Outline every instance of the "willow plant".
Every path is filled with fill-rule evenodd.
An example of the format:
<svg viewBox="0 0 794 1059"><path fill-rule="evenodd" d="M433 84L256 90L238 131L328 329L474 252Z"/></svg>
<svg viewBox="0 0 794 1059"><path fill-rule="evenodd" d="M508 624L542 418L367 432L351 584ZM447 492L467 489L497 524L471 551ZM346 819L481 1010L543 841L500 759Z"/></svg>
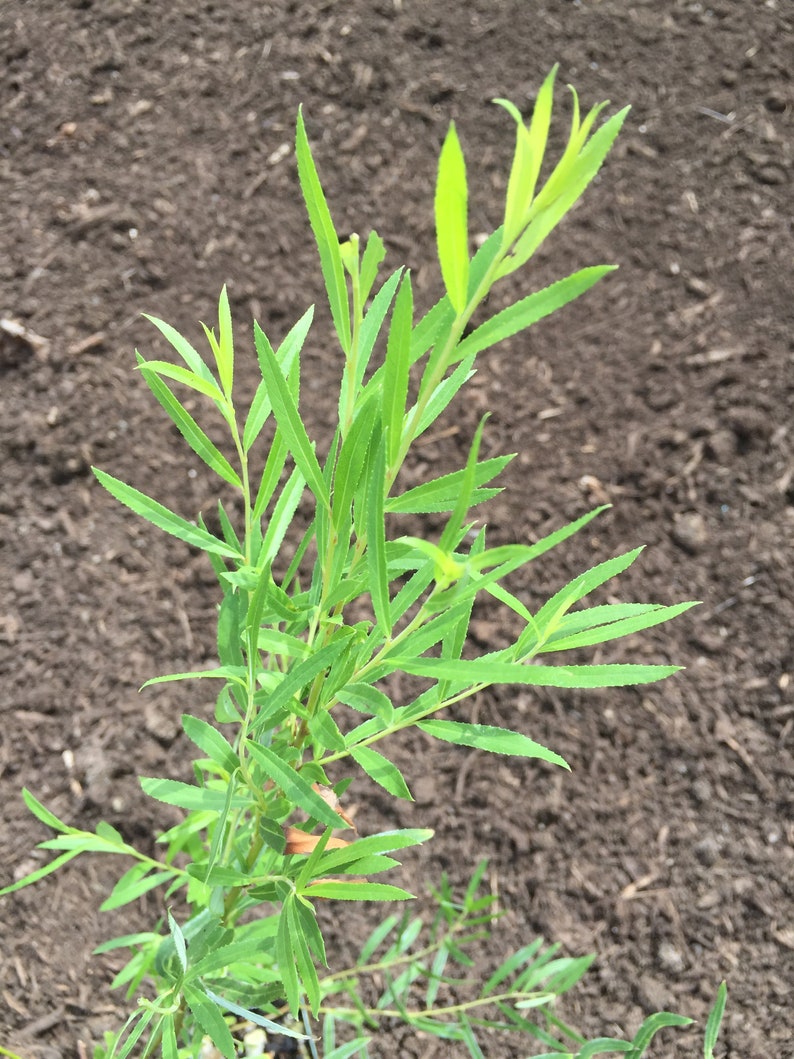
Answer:
<svg viewBox="0 0 794 1059"><path fill-rule="evenodd" d="M627 108L598 124L605 103L581 117L575 91L568 144L544 181L540 179L550 126L555 69L539 92L529 124L510 101L497 100L515 123L516 139L501 225L471 254L466 164L454 124L441 148L435 197L438 258L445 293L417 319L410 271L380 275L385 248L378 234L339 240L312 157L303 118L298 115L296 149L300 185L317 246L338 345L340 382L336 430L325 452L311 439L300 410L302 351L313 318L310 308L277 344L255 323L252 341L262 379L243 402L235 389L236 348L227 290L221 292L216 330L205 328L208 358L163 320L149 318L176 353L176 362L138 358L138 369L190 448L238 498L233 510L219 501L216 530L180 514L99 469L97 480L131 511L206 555L218 578L217 667L152 680L212 680L219 687L213 723L195 713L182 716L184 733L197 750L192 784L164 777L141 777L144 794L184 811L184 820L160 836L160 857L137 850L106 822L89 834L59 819L26 790L23 796L32 813L57 834L40 845L59 854L52 862L1 892L8 893L42 878L84 852L115 853L130 862L102 907L118 908L158 888L165 911L151 931L114 939L101 947L131 954L113 984L137 999L125 1024L99 1050L108 1057L161 1054L165 1059L206 1055L207 1039L228 1059L249 1030L298 1036L315 1056L319 1018L326 1059L368 1054L367 1033L385 1018L400 1018L421 1031L459 1042L474 1056L482 1055L474 1030L482 1026L525 1033L556 1055L614 1050L640 1055L658 1028L690 1021L667 1013L654 1016L633 1042L586 1042L554 1016L554 1000L583 974L590 958L563 959L536 940L520 946L466 1002L455 1002L453 964L470 964L467 949L493 922L489 897L479 895L480 868L457 903L447 882L436 893L439 912L421 945L422 919L385 915L352 969L330 969L315 910L318 900L338 902L337 923L344 924L344 901L396 902L412 895L379 876L398 865L394 855L432 837L421 827L360 836L343 804L346 789L362 772L396 799L410 799L410 779L388 758L389 736L412 727L447 743L569 767L561 756L522 732L450 718L450 708L498 684L588 689L654 682L675 672L675 665L568 663L567 653L625 637L671 619L692 606L629 602L585 606L586 598L637 560L640 548L585 569L534 611L508 585L511 575L570 538L603 510L590 511L539 540L489 547L485 526L473 511L500 491L493 483L512 456L479 457L485 422L477 427L463 468L404 488L400 473L412 449L470 380L479 354L583 295L613 269L609 264L583 268L488 315L487 296L501 280L523 268L592 182L622 126ZM509 610L517 633L511 645L474 656L464 649L476 598L488 597ZM229 443L222 451L174 390L201 396L225 423ZM388 985L367 1007L360 982L367 973L387 974ZM444 524L433 540L404 532L430 513ZM419 677L416 696L393 701L396 673ZM353 1026L354 1037L337 1044L335 1026ZM297 512L309 523L303 534L292 529Z"/></svg>

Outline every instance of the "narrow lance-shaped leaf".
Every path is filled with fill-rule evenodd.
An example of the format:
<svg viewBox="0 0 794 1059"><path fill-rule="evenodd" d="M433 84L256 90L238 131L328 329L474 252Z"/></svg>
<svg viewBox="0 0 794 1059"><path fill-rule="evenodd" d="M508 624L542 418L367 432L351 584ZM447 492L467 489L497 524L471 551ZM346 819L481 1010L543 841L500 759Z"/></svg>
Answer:
<svg viewBox="0 0 794 1059"><path fill-rule="evenodd" d="M557 666L545 666L499 661L491 661L487 658L468 660L443 660L427 658L402 657L390 659L392 665L412 674L440 680L448 680L460 686L472 685L511 684L568 688L600 688L626 686L657 681L679 671L681 667L664 665L620 664Z"/></svg>
<svg viewBox="0 0 794 1059"><path fill-rule="evenodd" d="M309 439L299 413L297 404L294 399L276 356L268 342L262 348L260 360L263 376L266 382L276 418L292 456L315 496L325 507L329 507L329 494L312 444ZM255 332L261 331L255 323Z"/></svg>
<svg viewBox="0 0 794 1059"><path fill-rule="evenodd" d="M460 539L460 533L469 510L476 477L476 471L480 446L486 418L482 417L478 425L469 452L460 485L458 497L439 541L439 548L443 551L449 551L454 547L453 543Z"/></svg>
<svg viewBox="0 0 794 1059"><path fill-rule="evenodd" d="M390 635L392 627L390 611L388 566L386 556L384 509L385 479L386 468L385 439L379 445L369 469L369 481L367 485L366 500L367 553L370 577L370 591L375 615L380 631L386 636Z"/></svg>
<svg viewBox="0 0 794 1059"><path fill-rule="evenodd" d="M306 897L312 898L321 897L334 900L359 901L380 901L411 900L415 899L413 895L402 889L388 884L351 881L327 881L308 884L303 892Z"/></svg>
<svg viewBox="0 0 794 1059"><path fill-rule="evenodd" d="M349 517L351 505L369 454L371 438L378 413L378 404L376 396L372 395L358 412L342 444L334 471L332 524L337 531L345 524Z"/></svg>
<svg viewBox="0 0 794 1059"><path fill-rule="evenodd" d="M220 1052L225 1059L235 1059L236 1053L233 1038L226 1022L221 1012L217 1006L200 988L189 983L185 983L183 987L185 998L191 1011L200 1027Z"/></svg>
<svg viewBox="0 0 794 1059"><path fill-rule="evenodd" d="M435 217L438 253L442 276L449 299L456 313L460 314L466 306L469 274L467 202L468 194L465 161L454 124L451 123L439 157L438 174L435 195Z"/></svg>
<svg viewBox="0 0 794 1059"><path fill-rule="evenodd" d="M495 103L504 107L516 121L516 145L507 188L502 247L507 248L520 233L526 222L527 216L533 197L546 147L553 103L553 88L558 66L555 65L542 84L535 102L531 124L529 128L524 124L520 111L509 100L495 99Z"/></svg>
<svg viewBox="0 0 794 1059"><path fill-rule="evenodd" d="M550 315L582 295L607 274L615 270L616 266L604 265L584 268L524 298L493 316L477 328L456 347L455 359L464 358L480 352L528 328L541 319Z"/></svg>
<svg viewBox="0 0 794 1059"><path fill-rule="evenodd" d="M465 470L460 470L425 482L398 496L388 498L386 502L386 511L391 512L422 513L447 511L454 507L458 497ZM481 489L482 484L492 480L510 463L514 455L499 456L478 462L475 471L475 487L470 498L472 506L500 493L502 488Z"/></svg>
<svg viewBox="0 0 794 1059"><path fill-rule="evenodd" d="M97 468L91 469L99 481L117 500L154 525L190 545L205 551L235 559L242 559L240 553L206 531L182 518L148 496Z"/></svg>
<svg viewBox="0 0 794 1059"><path fill-rule="evenodd" d="M160 375L170 378L212 399L225 415L228 415L228 410L224 408L225 400L223 393L214 378L210 375L209 379L190 370L166 361L155 360L145 362L145 370L156 372Z"/></svg>
<svg viewBox="0 0 794 1059"><path fill-rule="evenodd" d="M217 348L215 354L219 377L226 397L231 400L233 381L234 355L232 321L227 289L224 284L220 295L218 313L218 326L219 330Z"/></svg>
<svg viewBox="0 0 794 1059"><path fill-rule="evenodd" d="M285 377L291 378L293 366L301 350L311 325L314 310L312 305L290 330L275 353ZM243 446L247 453L259 435L272 410L266 381L263 379L257 388L246 419L243 436ZM265 347L272 350L269 340L262 328L257 325L254 329L254 340L261 371L262 365L262 357Z"/></svg>
<svg viewBox="0 0 794 1059"><path fill-rule="evenodd" d="M378 752L367 746L355 746L350 749L350 753L353 758L370 778L389 793L396 797L408 800L413 800L410 792L401 773L394 764Z"/></svg>
<svg viewBox="0 0 794 1059"><path fill-rule="evenodd" d="M321 822L331 827L341 827L342 822L339 816L302 776L287 764L270 748L250 741L247 746L251 754L259 763L267 774L293 803Z"/></svg>
<svg viewBox="0 0 794 1059"><path fill-rule="evenodd" d="M383 383L383 423L388 442L387 466L394 468L400 450L408 389L410 362L410 345L412 330L413 300L410 273L406 273L396 297L388 336Z"/></svg>
<svg viewBox="0 0 794 1059"><path fill-rule="evenodd" d="M200 377L207 383L217 385L208 366L190 343L177 331L171 325L156 317L143 313L144 318L150 321L163 335L175 350L182 358L192 373Z"/></svg>
<svg viewBox="0 0 794 1059"><path fill-rule="evenodd" d="M362 302L366 302L376 278L379 267L385 257L386 251L383 241L374 229L369 235L361 261L360 276L360 295Z"/></svg>
<svg viewBox="0 0 794 1059"><path fill-rule="evenodd" d="M155 397L167 413L192 449L207 466L226 481L237 488L241 488L241 480L226 458L214 444L169 388L141 356L136 353L139 367L144 378Z"/></svg>
<svg viewBox="0 0 794 1059"><path fill-rule="evenodd" d="M282 904L281 913L279 917L276 944L276 954L278 966L288 1005L293 1015L297 1015L300 1006L301 992L297 973L290 920L287 913L288 907L295 899L294 894L290 894Z"/></svg>
<svg viewBox="0 0 794 1059"><path fill-rule="evenodd" d="M349 353L351 346L350 315L348 296L339 241L312 156L301 110L299 110L296 137L296 148L299 178L312 229L316 240L333 320L343 351Z"/></svg>
<svg viewBox="0 0 794 1059"><path fill-rule="evenodd" d="M438 719L419 722L418 727L432 736L441 740L455 744L479 749L493 753L530 758L538 758L565 768L570 769L564 759L557 754L520 733L497 727Z"/></svg>

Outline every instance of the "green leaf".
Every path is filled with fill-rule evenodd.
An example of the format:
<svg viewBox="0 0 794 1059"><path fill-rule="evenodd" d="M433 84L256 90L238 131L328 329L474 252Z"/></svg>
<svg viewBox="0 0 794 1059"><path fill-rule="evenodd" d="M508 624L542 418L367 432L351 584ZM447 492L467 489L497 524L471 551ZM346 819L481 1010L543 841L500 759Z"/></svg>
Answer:
<svg viewBox="0 0 794 1059"><path fill-rule="evenodd" d="M517 108L507 100L499 99L493 101L505 107L516 122L517 141L507 189L504 230L504 246L509 245L517 236L523 227L533 197L546 147L553 103L553 87L559 65L555 65L545 79L536 97L531 124L528 130Z"/></svg>
<svg viewBox="0 0 794 1059"><path fill-rule="evenodd" d="M296 137L296 147L299 181L319 253L322 271L334 323L342 349L346 354L350 352L351 342L349 303L339 241L316 169L307 137L301 108L298 114Z"/></svg>
<svg viewBox="0 0 794 1059"><path fill-rule="evenodd" d="M485 658L474 660L446 660L404 657L389 660L405 672L438 680L447 680L463 685L513 684L567 688L599 688L627 686L657 681L679 671L681 667L664 665L618 664L555 666L528 665L501 661L492 662Z"/></svg>
<svg viewBox="0 0 794 1059"><path fill-rule="evenodd" d="M474 486L478 455L485 423L484 416L478 424L470 447L464 472L461 479L459 492L455 505L439 540L439 547L442 551L447 552L454 548L456 543L460 538L469 509Z"/></svg>
<svg viewBox="0 0 794 1059"><path fill-rule="evenodd" d="M305 477L299 469L294 468L277 501L267 527L257 559L258 565L271 563L276 556L290 526L295 512L303 496L306 483Z"/></svg>
<svg viewBox="0 0 794 1059"><path fill-rule="evenodd" d="M314 818L328 826L336 828L343 826L343 822L339 816L298 772L286 763L269 747L250 741L247 745L250 753L260 764L269 778L273 780L291 802Z"/></svg>
<svg viewBox="0 0 794 1059"><path fill-rule="evenodd" d="M174 870L168 870L152 873L151 866L147 863L135 865L118 880L109 896L100 906L100 911L106 911L121 907L137 899L162 883L172 880L178 873Z"/></svg>
<svg viewBox="0 0 794 1059"><path fill-rule="evenodd" d="M222 813L227 803L226 791L199 787L179 781L163 778L139 777L140 783L144 793L155 799L190 811L198 810ZM250 798L238 795L232 798L232 808L246 808L250 803Z"/></svg>
<svg viewBox="0 0 794 1059"><path fill-rule="evenodd" d="M163 1019L161 1043L162 1051L162 1059L178 1059L178 1046L176 1037L175 1024L173 1016L167 1016Z"/></svg>
<svg viewBox="0 0 794 1059"><path fill-rule="evenodd" d="M208 366L189 342L169 324L153 316L143 313L144 318L150 321L163 335L169 343L182 358L192 373L202 379L208 384L214 385L217 390L217 385Z"/></svg>
<svg viewBox="0 0 794 1059"><path fill-rule="evenodd" d="M607 274L615 270L616 266L605 265L584 268L524 298L493 316L460 342L455 352L455 358L470 356L491 347L503 340L528 328L541 319L552 314L587 291Z"/></svg>
<svg viewBox="0 0 794 1059"><path fill-rule="evenodd" d="M524 656L529 653L536 630L540 633L540 640L535 650L539 650L551 635L557 631L565 615L573 605L610 579L625 571L638 557L643 549L637 548L599 564L572 580L550 598L536 614L533 624L519 639L519 653Z"/></svg>
<svg viewBox="0 0 794 1059"><path fill-rule="evenodd" d="M568 613L562 619L557 630L545 642L538 654L592 646L631 635L667 621L697 605L694 601L670 606L641 606L642 614L611 621L607 619L604 612L610 613L613 606L593 607L581 612ZM570 627L569 619L581 617L589 620L586 628L582 631L566 635Z"/></svg>
<svg viewBox="0 0 794 1059"><path fill-rule="evenodd" d="M309 1040L308 1036L287 1026L283 1023L273 1021L256 1012L252 1011L218 995L206 988L206 995L218 1006L241 1018L265 1029L271 1034L299 1040Z"/></svg>
<svg viewBox="0 0 794 1059"><path fill-rule="evenodd" d="M65 832L73 831L74 830L57 817L39 801L32 794L27 788L22 788L22 797L28 810L38 819L47 826L56 831Z"/></svg>
<svg viewBox="0 0 794 1059"><path fill-rule="evenodd" d="M293 900L286 903L283 907L282 913L287 919L290 931L292 948L297 966L300 982L307 999L312 1014L316 1017L320 1003L320 988L316 970L309 950L304 931L297 909L297 902Z"/></svg>
<svg viewBox="0 0 794 1059"><path fill-rule="evenodd" d="M432 838L434 832L429 829L401 829L357 839L346 847L323 852L322 867L324 873L341 873L365 858L377 857L419 844Z"/></svg>
<svg viewBox="0 0 794 1059"><path fill-rule="evenodd" d="M366 501L367 553L369 576L369 587L378 628L384 636L390 636L392 629L390 609L388 565L386 555L385 523L384 516L386 464L386 439L382 439L378 447L369 472Z"/></svg>
<svg viewBox="0 0 794 1059"><path fill-rule="evenodd" d="M497 279L505 276L519 268L530 258L545 239L581 196L600 168L620 129L629 110L628 106L607 121L591 138L565 176L558 193L532 220L518 241L512 254L506 257L497 272ZM544 197L542 191L535 202L538 206ZM549 185L555 178L555 174L551 174Z"/></svg>
<svg viewBox="0 0 794 1059"><path fill-rule="evenodd" d="M332 524L337 531L343 525L349 516L352 502L368 457L372 435L378 411L378 401L371 397L359 410L342 444L334 473Z"/></svg>
<svg viewBox="0 0 794 1059"><path fill-rule="evenodd" d="M394 305L388 337L383 380L383 425L388 441L387 465L392 468L396 465L401 445L406 402L408 391L413 310L413 299L410 274L406 273L399 289Z"/></svg>
<svg viewBox="0 0 794 1059"><path fill-rule="evenodd" d="M0 889L0 897L17 891L53 873L85 850L78 848L64 853L43 867L35 870L7 887Z"/></svg>
<svg viewBox="0 0 794 1059"><path fill-rule="evenodd" d="M615 1038L597 1038L586 1043L577 1051L575 1059L589 1059L593 1055L613 1052L624 1053L632 1051L633 1047L631 1043Z"/></svg>
<svg viewBox="0 0 794 1059"><path fill-rule="evenodd" d="M307 885L303 891L304 896L312 899L320 897L333 900L360 901L384 901L411 900L415 899L413 895L402 889L388 884L346 881L326 881Z"/></svg>
<svg viewBox="0 0 794 1059"><path fill-rule="evenodd" d="M396 797L413 801L412 796L401 773L394 764L378 752L367 746L354 746L349 749L351 755L368 776L389 793Z"/></svg>
<svg viewBox="0 0 794 1059"><path fill-rule="evenodd" d="M360 327L355 379L353 381L355 392L360 391L365 373L376 341L381 332L382 324L403 273L403 269L398 269L383 283L366 312ZM367 399L370 389L379 391L384 368L382 364L373 374L367 385ZM340 389L339 407L341 421L343 414L345 395Z"/></svg>
<svg viewBox="0 0 794 1059"><path fill-rule="evenodd" d="M113 1059L125 1059L130 1054L145 1030L154 1017L156 1011L151 1008L147 1010L139 1010L132 1013L128 1018L122 1030L116 1040L116 1047L126 1031L132 1027L123 1044L119 1049L117 1053L113 1053Z"/></svg>
<svg viewBox="0 0 794 1059"><path fill-rule="evenodd" d="M243 447L247 453L260 433L272 410L267 384L264 379L259 383L247 416L243 434ZM313 318L313 307L310 307L287 334L275 355L280 364L285 377L289 377L297 356L301 350ZM257 326L254 330L255 345L261 368L261 359L265 346L272 349L269 340L261 327Z"/></svg>
<svg viewBox="0 0 794 1059"><path fill-rule="evenodd" d="M718 988L716 1000L709 1014L704 1033L704 1059L714 1059L713 1049L717 1041L727 1001L727 987L724 980Z"/></svg>
<svg viewBox="0 0 794 1059"><path fill-rule="evenodd" d="M234 357L232 321L226 285L224 285L219 299L218 318L219 333L217 347L215 353L218 372L222 387L227 399L231 399L233 383Z"/></svg>
<svg viewBox="0 0 794 1059"><path fill-rule="evenodd" d="M645 1053L654 1036L663 1028L672 1027L684 1027L692 1024L694 1020L690 1018L669 1012L657 1012L644 1020L631 1043L633 1047L632 1059L640 1059Z"/></svg>
<svg viewBox="0 0 794 1059"><path fill-rule="evenodd" d="M167 912L167 920L175 951L182 969L183 973L187 970L187 944L182 930L169 909Z"/></svg>
<svg viewBox="0 0 794 1059"><path fill-rule="evenodd" d="M330 749L334 751L341 751L345 749L345 739L331 715L325 709L319 709L310 719L308 723L309 731L317 747L315 754L320 750Z"/></svg>
<svg viewBox="0 0 794 1059"><path fill-rule="evenodd" d="M221 679L243 685L246 671L244 667L232 666L220 666L214 669L194 671L163 675L151 678L142 685L142 689L165 683L195 679Z"/></svg>
<svg viewBox="0 0 794 1059"><path fill-rule="evenodd" d="M374 230L370 232L362 258L360 272L360 295L362 303L367 301L378 272L379 267L386 255L386 251L383 241Z"/></svg>
<svg viewBox="0 0 794 1059"><path fill-rule="evenodd" d="M298 408L273 350L267 343L260 358L260 365L267 385L275 416L292 456L310 488L319 502L328 508L329 504L328 488L325 482L312 444L309 439L299 413ZM260 331L258 324L255 324L255 334Z"/></svg>
<svg viewBox="0 0 794 1059"><path fill-rule="evenodd" d="M252 518L258 522L264 514L281 479L288 455L288 449L281 431L277 429L270 447L252 511Z"/></svg>
<svg viewBox="0 0 794 1059"><path fill-rule="evenodd" d="M428 720L418 724L419 728L438 739L459 745L475 748L494 753L531 758L538 758L560 766L570 771L568 764L557 754L520 733L497 727L444 720Z"/></svg>
<svg viewBox="0 0 794 1059"><path fill-rule="evenodd" d="M219 555L240 560L244 557L207 531L184 519L149 497L97 468L91 469L99 481L116 499L149 522L193 547Z"/></svg>
<svg viewBox="0 0 794 1059"><path fill-rule="evenodd" d="M458 315L466 308L469 273L467 201L468 194L465 162L455 127L452 122L443 145L439 159L435 198L435 216L438 253L442 276L449 300Z"/></svg>
<svg viewBox="0 0 794 1059"><path fill-rule="evenodd" d="M295 961L292 932L287 910L290 904L296 898L291 893L283 903L279 918L276 942L276 957L288 1005L293 1015L297 1015L300 1007L301 993Z"/></svg>
<svg viewBox="0 0 794 1059"><path fill-rule="evenodd" d="M155 371L150 370L148 364L137 353L138 365L145 380L156 398L172 420L179 431L191 448L208 467L231 485L241 489L241 480L227 459L214 444Z"/></svg>
<svg viewBox="0 0 794 1059"><path fill-rule="evenodd" d="M192 371L166 361L153 360L143 362L141 369L173 380L208 397L218 406L224 408L228 411L223 393L213 377L208 380L201 375L196 375Z"/></svg>
<svg viewBox="0 0 794 1059"><path fill-rule="evenodd" d="M264 707L252 724L252 733L256 734L269 726L271 718L283 708L295 705L290 701L321 672L332 665L349 644L353 629L341 629L330 642L290 669L274 689L255 693L255 702Z"/></svg>
<svg viewBox="0 0 794 1059"><path fill-rule="evenodd" d="M436 513L451 510L457 501L466 470L459 470L420 484L398 496L389 497L386 502L386 511L390 513ZM478 462L474 472L474 487L470 500L471 507L500 493L501 489L483 489L479 487L496 477L514 459L513 454L499 457L494 457Z"/></svg>
<svg viewBox="0 0 794 1059"><path fill-rule="evenodd" d="M470 354L460 362L452 373L442 380L434 390L424 409L418 423L414 425L413 416L416 406L411 411L411 436L415 439L425 432L428 428L448 406L458 392L474 373L472 369L475 357Z"/></svg>
<svg viewBox="0 0 794 1059"><path fill-rule="evenodd" d="M336 698L341 702L360 712L372 714L382 720L386 726L391 724L394 714L394 706L386 694L378 689L364 683L355 683L344 686L336 692Z"/></svg>
<svg viewBox="0 0 794 1059"><path fill-rule="evenodd" d="M506 194L503 234L503 246L508 247L521 232L526 214L534 192L536 175L530 134L517 107L508 100L497 98L493 102L504 107L513 118L516 124L516 144Z"/></svg>
<svg viewBox="0 0 794 1059"><path fill-rule="evenodd" d="M219 1050L225 1059L235 1059L236 1055L234 1041L228 1026L218 1007L203 991L192 984L186 982L183 986L184 995L189 1007L197 1022L204 1032Z"/></svg>
<svg viewBox="0 0 794 1059"><path fill-rule="evenodd" d="M239 766L239 757L227 740L216 728L203 719L187 714L183 714L181 719L183 729L190 740L213 761L229 774L234 773Z"/></svg>

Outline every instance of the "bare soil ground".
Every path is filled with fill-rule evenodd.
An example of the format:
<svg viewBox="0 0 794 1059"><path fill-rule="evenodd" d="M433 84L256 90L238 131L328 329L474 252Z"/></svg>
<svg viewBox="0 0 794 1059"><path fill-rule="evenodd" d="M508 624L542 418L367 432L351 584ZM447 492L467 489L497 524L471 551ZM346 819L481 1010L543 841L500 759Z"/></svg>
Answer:
<svg viewBox="0 0 794 1059"><path fill-rule="evenodd" d="M787 0L586 0L351 1L5 0L0 10L0 317L26 332L0 331L0 676L0 885L42 860L31 848L45 836L18 798L24 784L69 822L90 827L103 816L145 845L167 822L137 788L138 774L184 775L187 749L177 723L182 708L212 709L205 688L137 689L149 675L212 664L215 596L211 571L185 549L136 523L97 486L88 469L95 463L190 515L213 507L213 483L181 448L134 370L133 347L156 348L142 311L158 314L199 340L198 319L211 320L221 285L228 282L240 335L252 315L277 339L320 293L319 271L299 196L291 146L300 103L339 229L380 231L390 249L389 265L410 264L425 308L440 292L433 247L432 192L436 154L450 118L456 120L469 162L474 227L496 225L512 143L511 121L488 101L504 95L526 108L552 61L588 105L605 98L634 108L605 171L535 268L516 279L508 297L585 264L616 261L622 268L582 301L486 357L472 392L420 453L434 473L459 466L481 411L494 409L485 434L490 452L519 452L488 515L493 539L528 540L608 499L614 508L517 589L533 605L579 569L640 543L649 548L613 590L622 599L701 599L704 605L624 649L622 658L677 661L687 671L656 687L586 695L510 693L487 695L473 707L480 720L517 727L567 756L573 775L414 741L391 749L413 783L416 803L394 806L359 787L359 822L435 827L436 841L407 862L400 882L421 892L444 870L462 883L482 856L507 914L498 947L544 935L574 953L597 951L599 960L566 1012L592 1033L631 1033L649 1011L665 1007L703 1018L723 976L731 990L722 1053L746 1059L794 1057L791 1005L794 953L792 882L794 514L791 408L794 400L791 205L794 15ZM122 999L107 988L117 960L89 955L99 940L146 924L158 905L99 916L115 867L99 860L76 865L0 903L0 1044L32 1059L71 1057L113 1023ZM339 366L321 313L304 370L305 405L320 438L327 436ZM427 1043L401 1036L380 1039L377 1055L428 1056ZM700 1035L668 1031L655 1056L693 1056ZM338 924L329 949L341 957L367 925L364 915ZM483 648L501 642L500 616L485 613L477 629Z"/></svg>

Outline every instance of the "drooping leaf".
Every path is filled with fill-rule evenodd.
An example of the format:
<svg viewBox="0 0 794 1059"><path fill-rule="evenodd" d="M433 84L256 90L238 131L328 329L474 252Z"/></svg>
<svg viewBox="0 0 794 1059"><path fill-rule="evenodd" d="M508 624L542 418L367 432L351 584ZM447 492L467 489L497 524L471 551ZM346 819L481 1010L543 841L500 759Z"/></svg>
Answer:
<svg viewBox="0 0 794 1059"><path fill-rule="evenodd" d="M162 334L184 361L191 372L209 384L217 385L207 364L188 341L168 323L153 316L143 313L144 318L150 321Z"/></svg>
<svg viewBox="0 0 794 1059"><path fill-rule="evenodd" d="M202 375L197 375L192 371L166 361L152 360L143 362L140 366L140 370L169 378L210 398L220 408L225 405L224 394L211 374L209 380Z"/></svg>
<svg viewBox="0 0 794 1059"><path fill-rule="evenodd" d="M459 745L475 748L494 753L531 758L538 758L570 770L564 759L552 751L520 733L497 727L438 719L432 719L418 723L419 728L436 738Z"/></svg>
<svg viewBox="0 0 794 1059"><path fill-rule="evenodd" d="M100 482L116 499L149 522L193 547L231 558L240 559L244 558L238 552L205 530L179 516L148 496L97 468L91 468L94 474Z"/></svg>
<svg viewBox="0 0 794 1059"><path fill-rule="evenodd" d="M381 754L368 746L352 746L349 753L371 779L393 796L409 800L413 800L412 796L402 775L395 765Z"/></svg>

